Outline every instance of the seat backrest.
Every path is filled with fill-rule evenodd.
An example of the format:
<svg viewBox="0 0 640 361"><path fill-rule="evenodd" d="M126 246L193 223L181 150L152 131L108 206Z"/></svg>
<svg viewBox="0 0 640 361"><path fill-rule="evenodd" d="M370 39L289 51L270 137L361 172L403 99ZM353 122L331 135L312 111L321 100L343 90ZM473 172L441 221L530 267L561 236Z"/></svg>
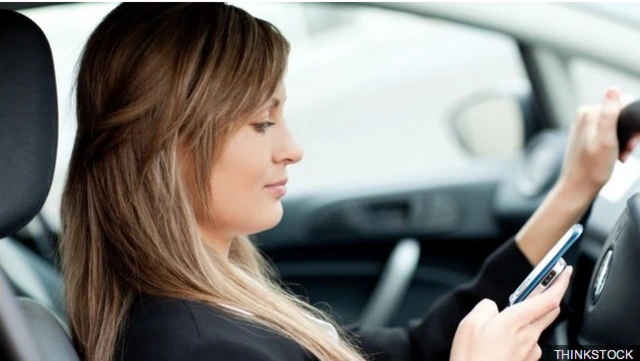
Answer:
<svg viewBox="0 0 640 361"><path fill-rule="evenodd" d="M0 269L0 355L2 360L13 361L37 361L44 360L35 346L35 342L30 331L31 327L28 326L17 300L12 291L11 288L2 271Z"/></svg>
<svg viewBox="0 0 640 361"><path fill-rule="evenodd" d="M41 355L46 355L46 361L80 361L78 356L70 340L69 330L63 322L58 318L45 306L39 302L28 298L19 298L19 304L34 341Z"/></svg>
<svg viewBox="0 0 640 361"><path fill-rule="evenodd" d="M11 237L0 240L0 264L5 273L17 296L29 298L38 301L56 314L56 316L66 322L68 318L65 305L63 280L54 265L45 260L40 256L17 240Z"/></svg>

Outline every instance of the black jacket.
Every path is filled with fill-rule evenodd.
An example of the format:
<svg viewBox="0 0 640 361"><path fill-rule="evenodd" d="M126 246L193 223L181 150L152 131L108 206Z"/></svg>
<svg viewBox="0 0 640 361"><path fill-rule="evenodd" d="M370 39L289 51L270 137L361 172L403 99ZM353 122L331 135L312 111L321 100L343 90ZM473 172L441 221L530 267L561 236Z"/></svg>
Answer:
<svg viewBox="0 0 640 361"><path fill-rule="evenodd" d="M127 361L236 361L309 361L317 359L293 341L264 329L232 317L213 307L195 302L184 300L143 296L132 307L124 335L117 349L118 360ZM480 272L472 281L445 295L432 306L424 318L405 327L386 328L362 330L356 325L346 326L372 361L429 361L448 360L450 349L458 323L482 298L493 299L501 309L506 305L509 295L533 268L517 247L513 239L507 242L486 259Z"/></svg>

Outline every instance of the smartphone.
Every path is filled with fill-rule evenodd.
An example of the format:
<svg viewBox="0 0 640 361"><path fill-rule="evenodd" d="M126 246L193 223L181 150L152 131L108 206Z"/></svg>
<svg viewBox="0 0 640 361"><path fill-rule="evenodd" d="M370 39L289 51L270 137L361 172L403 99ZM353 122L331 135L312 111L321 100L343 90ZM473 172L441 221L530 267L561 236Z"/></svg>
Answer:
<svg viewBox="0 0 640 361"><path fill-rule="evenodd" d="M549 287L566 267L566 263L562 257L577 240L583 232L583 226L579 224L574 224L552 248L525 279L509 297L509 306L516 304L535 294L539 294Z"/></svg>

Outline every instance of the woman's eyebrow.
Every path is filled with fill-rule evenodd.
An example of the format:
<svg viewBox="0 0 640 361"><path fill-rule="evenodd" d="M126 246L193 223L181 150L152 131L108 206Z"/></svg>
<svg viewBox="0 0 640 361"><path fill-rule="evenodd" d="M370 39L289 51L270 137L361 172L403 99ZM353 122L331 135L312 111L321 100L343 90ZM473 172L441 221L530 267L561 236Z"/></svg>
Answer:
<svg viewBox="0 0 640 361"><path fill-rule="evenodd" d="M274 96L261 108L264 109L271 109L279 106L282 102L278 97Z"/></svg>
<svg viewBox="0 0 640 361"><path fill-rule="evenodd" d="M286 99L285 97L284 100L282 100L279 98L274 96L274 97L271 98L271 107L277 107L283 103Z"/></svg>
<svg viewBox="0 0 640 361"><path fill-rule="evenodd" d="M267 101L264 105L259 108L258 112L262 112L268 110L278 107L283 101L279 98L276 96L272 96L270 100Z"/></svg>

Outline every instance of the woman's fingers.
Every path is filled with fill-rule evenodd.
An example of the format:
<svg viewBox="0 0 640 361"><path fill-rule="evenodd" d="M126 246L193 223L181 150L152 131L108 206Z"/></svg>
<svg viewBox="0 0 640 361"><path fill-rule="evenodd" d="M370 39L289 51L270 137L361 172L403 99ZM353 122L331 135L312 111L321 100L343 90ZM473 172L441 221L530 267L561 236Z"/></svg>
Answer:
<svg viewBox="0 0 640 361"><path fill-rule="evenodd" d="M560 307L557 307L548 313L544 316L533 322L530 326L532 330L531 332L535 333L535 338L538 339L541 333L553 323L560 313Z"/></svg>
<svg viewBox="0 0 640 361"><path fill-rule="evenodd" d="M498 309L496 303L488 299L484 299L478 303L460 323L454 337L450 358L451 361L466 361L471 358L473 351L472 349L481 333L484 326L487 322L498 314Z"/></svg>
<svg viewBox="0 0 640 361"><path fill-rule="evenodd" d="M499 313L496 303L488 299L483 299L466 315L460 323L456 332L454 339L451 356L451 360L467 360L472 352L471 347L474 343L474 339L479 335L484 325L492 318Z"/></svg>
<svg viewBox="0 0 640 361"><path fill-rule="evenodd" d="M497 305L492 301L488 299L484 299L478 303L466 317L461 321L460 327L469 328L471 332L476 333L491 319L496 316L499 312Z"/></svg>
<svg viewBox="0 0 640 361"><path fill-rule="evenodd" d="M530 298L499 313L495 302L485 299L478 303L460 323L454 337L451 351L450 360L455 361L466 361L477 358L484 360L538 360L541 356L541 350L537 343L541 333L556 319L559 313L559 305L569 283L572 268L570 265L558 278L550 288L541 294Z"/></svg>
<svg viewBox="0 0 640 361"><path fill-rule="evenodd" d="M542 356L542 350L540 346L536 343L530 350L526 358L524 359L527 361L535 361L539 360Z"/></svg>
<svg viewBox="0 0 640 361"><path fill-rule="evenodd" d="M494 301L488 299L484 299L476 305L470 314L472 318L472 323L479 325L483 325L492 318L499 313L498 307Z"/></svg>
<svg viewBox="0 0 640 361"><path fill-rule="evenodd" d="M621 95L620 90L616 87L612 87L608 89L602 102L602 105L599 113L598 122L601 126L607 128L607 130L611 130L615 133L617 125L618 120L618 116L620 112L621 106Z"/></svg>
<svg viewBox="0 0 640 361"><path fill-rule="evenodd" d="M556 281L544 292L540 294L525 300L503 311L504 315L508 322L524 327L544 317L558 307L568 287L570 278L572 271L572 267L568 266L560 275Z"/></svg>

